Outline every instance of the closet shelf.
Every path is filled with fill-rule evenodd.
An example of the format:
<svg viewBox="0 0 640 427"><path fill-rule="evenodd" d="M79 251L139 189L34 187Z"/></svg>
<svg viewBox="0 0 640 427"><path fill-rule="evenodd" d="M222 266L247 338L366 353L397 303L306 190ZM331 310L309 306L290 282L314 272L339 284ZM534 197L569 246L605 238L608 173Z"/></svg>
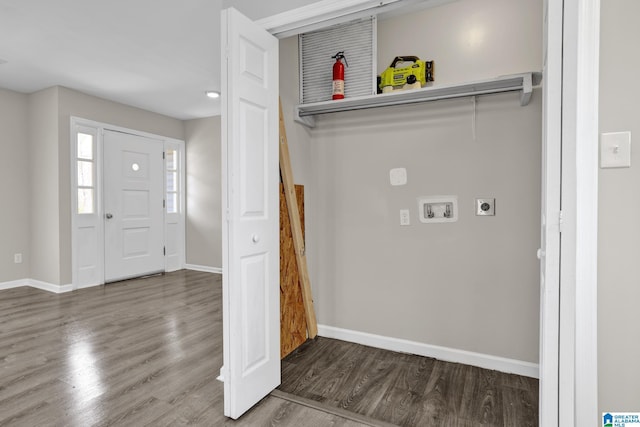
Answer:
<svg viewBox="0 0 640 427"><path fill-rule="evenodd" d="M413 90L393 92L389 93L356 97L333 101L326 101L296 105L294 112L294 120L307 126L315 127L315 115L338 112L424 102L506 92L520 91L520 103L523 107L529 103L533 88L539 84L542 78L542 72L528 72L519 74L503 76L491 79L459 84L444 85Z"/></svg>

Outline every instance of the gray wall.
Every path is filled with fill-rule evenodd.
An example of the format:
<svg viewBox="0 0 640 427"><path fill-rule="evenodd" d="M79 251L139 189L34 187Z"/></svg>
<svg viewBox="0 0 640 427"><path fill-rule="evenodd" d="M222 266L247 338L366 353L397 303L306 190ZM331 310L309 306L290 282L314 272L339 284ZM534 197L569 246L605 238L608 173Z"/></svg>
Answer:
<svg viewBox="0 0 640 427"><path fill-rule="evenodd" d="M640 3L634 0L602 1L601 8L600 98L600 132L632 131L632 154L631 169L601 169L599 175L598 295L599 399L599 411L638 411L640 407L640 351L638 309L640 298L640 264L637 259L640 252L640 153L637 148L637 141L640 136L639 107L640 90L635 84L640 63L640 53L634 44L640 39L640 28L637 24L637 18L640 14Z"/></svg>
<svg viewBox="0 0 640 427"><path fill-rule="evenodd" d="M27 277L30 258L29 245L29 186L28 129L27 117L28 99L26 95L8 90L0 89L0 148L3 154L0 158L0 193L2 197L2 208L0 216L0 282L23 279ZM23 253L23 264L14 264L14 253Z"/></svg>
<svg viewBox="0 0 640 427"><path fill-rule="evenodd" d="M536 255L540 237L541 93L536 90L531 105L521 108L517 94L485 96L478 98L475 141L472 132L473 111L471 99L326 115L320 117L317 128L309 132L287 119L289 141L297 152L294 167L310 187L306 192L307 244L313 290L319 322L327 325L532 362L538 362L539 276ZM379 57L385 68L395 54L414 54L436 61L436 83L473 80L496 75L541 69L541 5L538 1L514 2L495 0L487 2L462 1L379 23ZM444 194L459 197L460 220L453 224L420 224L417 219L417 197ZM475 197L497 197L497 216L481 218L474 215ZM281 72L292 73L284 68L294 63L297 53L295 41L281 41ZM281 80L284 107L297 102L296 80ZM390 187L389 168L407 167L408 186ZM472 67L466 58L470 55L495 61L488 76L481 64ZM411 209L411 226L399 226L399 209ZM526 45L527 55L515 51ZM401 36L410 27L411 37Z"/></svg>
<svg viewBox="0 0 640 427"><path fill-rule="evenodd" d="M222 268L221 191L221 125L220 116L185 121L186 152L186 189L187 193L186 230L186 260L187 264L218 268Z"/></svg>
<svg viewBox="0 0 640 427"><path fill-rule="evenodd" d="M59 91L57 87L52 87L29 95L29 111L28 115L29 131L29 162L30 184L29 190L30 200L30 250L31 254L29 278L60 285L60 201L59 196L60 178L58 142L58 131L59 127L58 110Z"/></svg>

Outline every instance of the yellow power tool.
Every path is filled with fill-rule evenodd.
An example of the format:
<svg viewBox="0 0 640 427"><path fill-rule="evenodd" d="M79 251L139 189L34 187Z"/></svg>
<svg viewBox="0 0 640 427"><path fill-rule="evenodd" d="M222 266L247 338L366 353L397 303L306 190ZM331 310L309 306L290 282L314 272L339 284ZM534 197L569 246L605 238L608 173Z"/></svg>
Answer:
<svg viewBox="0 0 640 427"><path fill-rule="evenodd" d="M380 76L380 82L379 87L383 92L387 92L393 90L403 89L407 85L412 88L425 86L427 82L433 82L433 61L422 61L416 56L396 56L391 64ZM397 63L406 63L411 61L412 65L396 68Z"/></svg>

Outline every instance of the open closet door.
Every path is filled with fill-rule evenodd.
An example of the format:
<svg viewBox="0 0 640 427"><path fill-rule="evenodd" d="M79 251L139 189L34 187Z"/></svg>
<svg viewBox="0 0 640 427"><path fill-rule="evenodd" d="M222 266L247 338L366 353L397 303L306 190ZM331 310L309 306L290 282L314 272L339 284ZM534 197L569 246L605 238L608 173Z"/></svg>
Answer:
<svg viewBox="0 0 640 427"><path fill-rule="evenodd" d="M224 367L222 371L224 382L224 413L235 420L280 384L279 305L279 168L278 69L278 40L256 24L232 8L222 11L222 135L223 247L223 321Z"/></svg>
<svg viewBox="0 0 640 427"><path fill-rule="evenodd" d="M562 108L562 55L563 9L562 2L545 1L544 17L543 112L542 158L541 247L539 252L541 285L540 298L540 392L539 400L540 412L539 424L544 426L558 427L559 405L559 344L560 310L560 252L561 190Z"/></svg>

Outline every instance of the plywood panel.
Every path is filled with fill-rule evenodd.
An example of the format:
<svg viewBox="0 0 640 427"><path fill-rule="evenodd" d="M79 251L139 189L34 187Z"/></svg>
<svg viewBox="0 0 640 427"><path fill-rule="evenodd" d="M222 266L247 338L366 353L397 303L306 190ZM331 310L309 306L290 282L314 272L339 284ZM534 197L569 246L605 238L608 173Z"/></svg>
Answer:
<svg viewBox="0 0 640 427"><path fill-rule="evenodd" d="M290 222L284 191L284 187L280 183L280 288L281 314L281 354L283 358L304 343L307 337L307 325L302 295ZM295 188L303 234L304 237L304 187L296 184Z"/></svg>

